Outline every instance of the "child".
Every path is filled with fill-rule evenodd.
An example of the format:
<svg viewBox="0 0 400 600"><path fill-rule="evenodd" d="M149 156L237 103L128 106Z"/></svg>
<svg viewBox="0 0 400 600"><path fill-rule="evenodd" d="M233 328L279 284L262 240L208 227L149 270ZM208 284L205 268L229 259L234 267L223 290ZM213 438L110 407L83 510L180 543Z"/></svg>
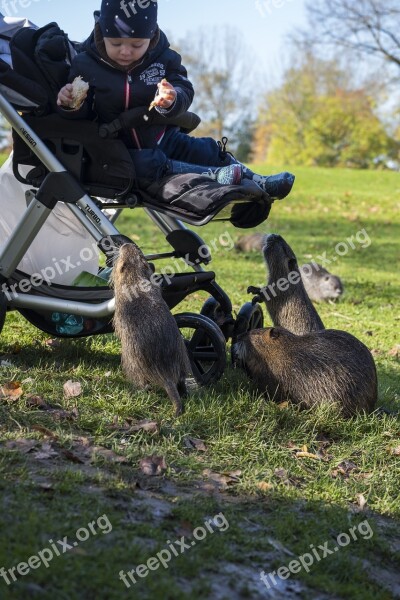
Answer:
<svg viewBox="0 0 400 600"><path fill-rule="evenodd" d="M59 92L57 101L62 115L71 118L96 118L101 122L108 123L114 120L125 110L142 106L149 106L154 100L155 110L168 117L176 117L187 111L195 94L179 54L170 49L167 38L157 25L157 0L140 0L129 2L122 0L103 0L99 17L92 34L71 64L70 81L79 76L89 83L89 90L86 100L77 110L68 109L73 101L71 84L67 84ZM167 172L171 174L182 173L202 173L206 171L221 184L240 184L243 177L251 179L273 198L283 198L291 191L295 177L288 172L269 177L256 174L221 149L217 142L211 138L195 138L181 132L178 127L170 125L144 125L123 133L123 138L129 149L137 150L158 148L166 157Z"/></svg>

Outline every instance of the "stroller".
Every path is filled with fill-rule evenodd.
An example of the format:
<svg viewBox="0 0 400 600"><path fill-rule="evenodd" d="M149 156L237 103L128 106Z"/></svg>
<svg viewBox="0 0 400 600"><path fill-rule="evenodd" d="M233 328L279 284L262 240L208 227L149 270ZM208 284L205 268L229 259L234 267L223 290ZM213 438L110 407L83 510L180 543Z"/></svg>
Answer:
<svg viewBox="0 0 400 600"><path fill-rule="evenodd" d="M21 271L17 267L56 206L62 204L86 230L110 266L120 246L132 241L119 232L115 224L122 210L143 210L164 235L171 248L170 252L145 255L149 262L167 258L184 260L194 272L160 276L163 297L169 308L173 309L188 296L201 290L211 295L198 314L185 312L174 316L184 337L195 379L200 386L219 380L226 366L226 341L246 331L263 326L263 313L259 305L246 302L234 319L230 297L216 282L214 272L203 269L212 259L203 240L187 226L203 226L213 220L228 221L241 228L252 228L267 219L273 200L249 179L239 186L223 186L207 177L191 174L138 179L128 149L117 136L122 127L137 125L139 119L171 123L162 115L151 115L146 108L127 111L109 125L86 121L67 121L56 115L55 92L67 82L69 61L80 46L71 43L54 22L42 28L23 27L11 38L10 45L13 67L0 59L0 110L13 129L13 172L17 181L29 186L26 198L27 207L0 253L0 332L8 310L17 310L33 325L53 336L74 338L113 332L114 294L105 281L102 287L77 287L40 280ZM196 115L188 113L172 123L188 133L200 122ZM59 316L72 317L78 326L67 331L59 326Z"/></svg>

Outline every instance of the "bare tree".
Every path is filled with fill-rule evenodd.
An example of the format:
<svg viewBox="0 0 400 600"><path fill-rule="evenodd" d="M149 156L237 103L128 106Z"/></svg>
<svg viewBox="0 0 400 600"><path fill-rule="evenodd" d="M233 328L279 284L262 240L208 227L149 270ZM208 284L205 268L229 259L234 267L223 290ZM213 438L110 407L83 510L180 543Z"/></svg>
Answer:
<svg viewBox="0 0 400 600"><path fill-rule="evenodd" d="M329 45L335 48L347 48L362 54L377 57L392 66L400 67L400 0L314 0L306 4L308 13L310 26L306 36L311 43ZM400 77L397 72L396 77Z"/></svg>
<svg viewBox="0 0 400 600"><path fill-rule="evenodd" d="M252 72L255 61L249 49L244 42L239 31L233 28L214 28L200 29L187 35L178 45L183 55L183 61L188 70L189 77L194 84L196 93L193 109L199 113L203 121L202 127L197 132L202 135L209 135L220 139L226 135L235 137L249 117L255 116L255 98Z"/></svg>

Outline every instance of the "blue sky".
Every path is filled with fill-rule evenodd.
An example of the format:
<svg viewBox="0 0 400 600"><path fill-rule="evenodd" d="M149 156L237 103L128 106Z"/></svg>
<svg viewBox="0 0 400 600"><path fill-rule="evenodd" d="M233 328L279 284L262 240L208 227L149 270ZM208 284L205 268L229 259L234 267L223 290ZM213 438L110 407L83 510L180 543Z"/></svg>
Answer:
<svg viewBox="0 0 400 600"><path fill-rule="evenodd" d="M236 27L240 32L245 42L252 48L261 73L269 78L274 79L279 75L288 58L285 48L285 36L294 29L304 24L304 0L159 0L159 23L162 29L167 30L173 46L174 36L178 39L200 26L228 25ZM55 20L69 35L71 39L79 41L87 37L93 25L92 12L100 8L101 0L0 0L0 11L10 16L27 17L40 26Z"/></svg>

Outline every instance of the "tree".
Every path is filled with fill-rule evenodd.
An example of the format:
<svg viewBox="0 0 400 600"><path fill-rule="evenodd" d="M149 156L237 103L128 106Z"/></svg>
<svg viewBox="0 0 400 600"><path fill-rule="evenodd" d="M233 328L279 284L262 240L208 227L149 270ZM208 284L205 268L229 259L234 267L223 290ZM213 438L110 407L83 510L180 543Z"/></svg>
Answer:
<svg viewBox="0 0 400 600"><path fill-rule="evenodd" d="M400 36L399 32L400 12L399 0L314 0L306 5L309 19L309 29L306 36L310 43L328 45L336 49L340 46L365 55L376 57L397 68L396 78L400 77Z"/></svg>
<svg viewBox="0 0 400 600"><path fill-rule="evenodd" d="M254 61L238 30L229 27L200 29L179 42L179 47L184 57L184 63L187 68L189 77L194 84L196 94L193 109L202 117L202 124L195 135L207 135L220 140L223 136L233 137L240 136L240 131L255 113L255 103L253 95L252 74L252 66Z"/></svg>
<svg viewBox="0 0 400 600"><path fill-rule="evenodd" d="M261 109L258 122L263 130L269 132L270 143L266 149L268 160L273 163L300 164L332 167L339 166L369 168L376 166L376 157L381 156L393 156L398 146L388 134L374 111L375 107L373 98L369 96L366 89L353 87L351 73L341 70L337 63L316 58L308 52L302 59L298 65L287 70L284 76L283 84L277 89L267 94L263 109ZM256 130L255 138L257 146L258 135Z"/></svg>

